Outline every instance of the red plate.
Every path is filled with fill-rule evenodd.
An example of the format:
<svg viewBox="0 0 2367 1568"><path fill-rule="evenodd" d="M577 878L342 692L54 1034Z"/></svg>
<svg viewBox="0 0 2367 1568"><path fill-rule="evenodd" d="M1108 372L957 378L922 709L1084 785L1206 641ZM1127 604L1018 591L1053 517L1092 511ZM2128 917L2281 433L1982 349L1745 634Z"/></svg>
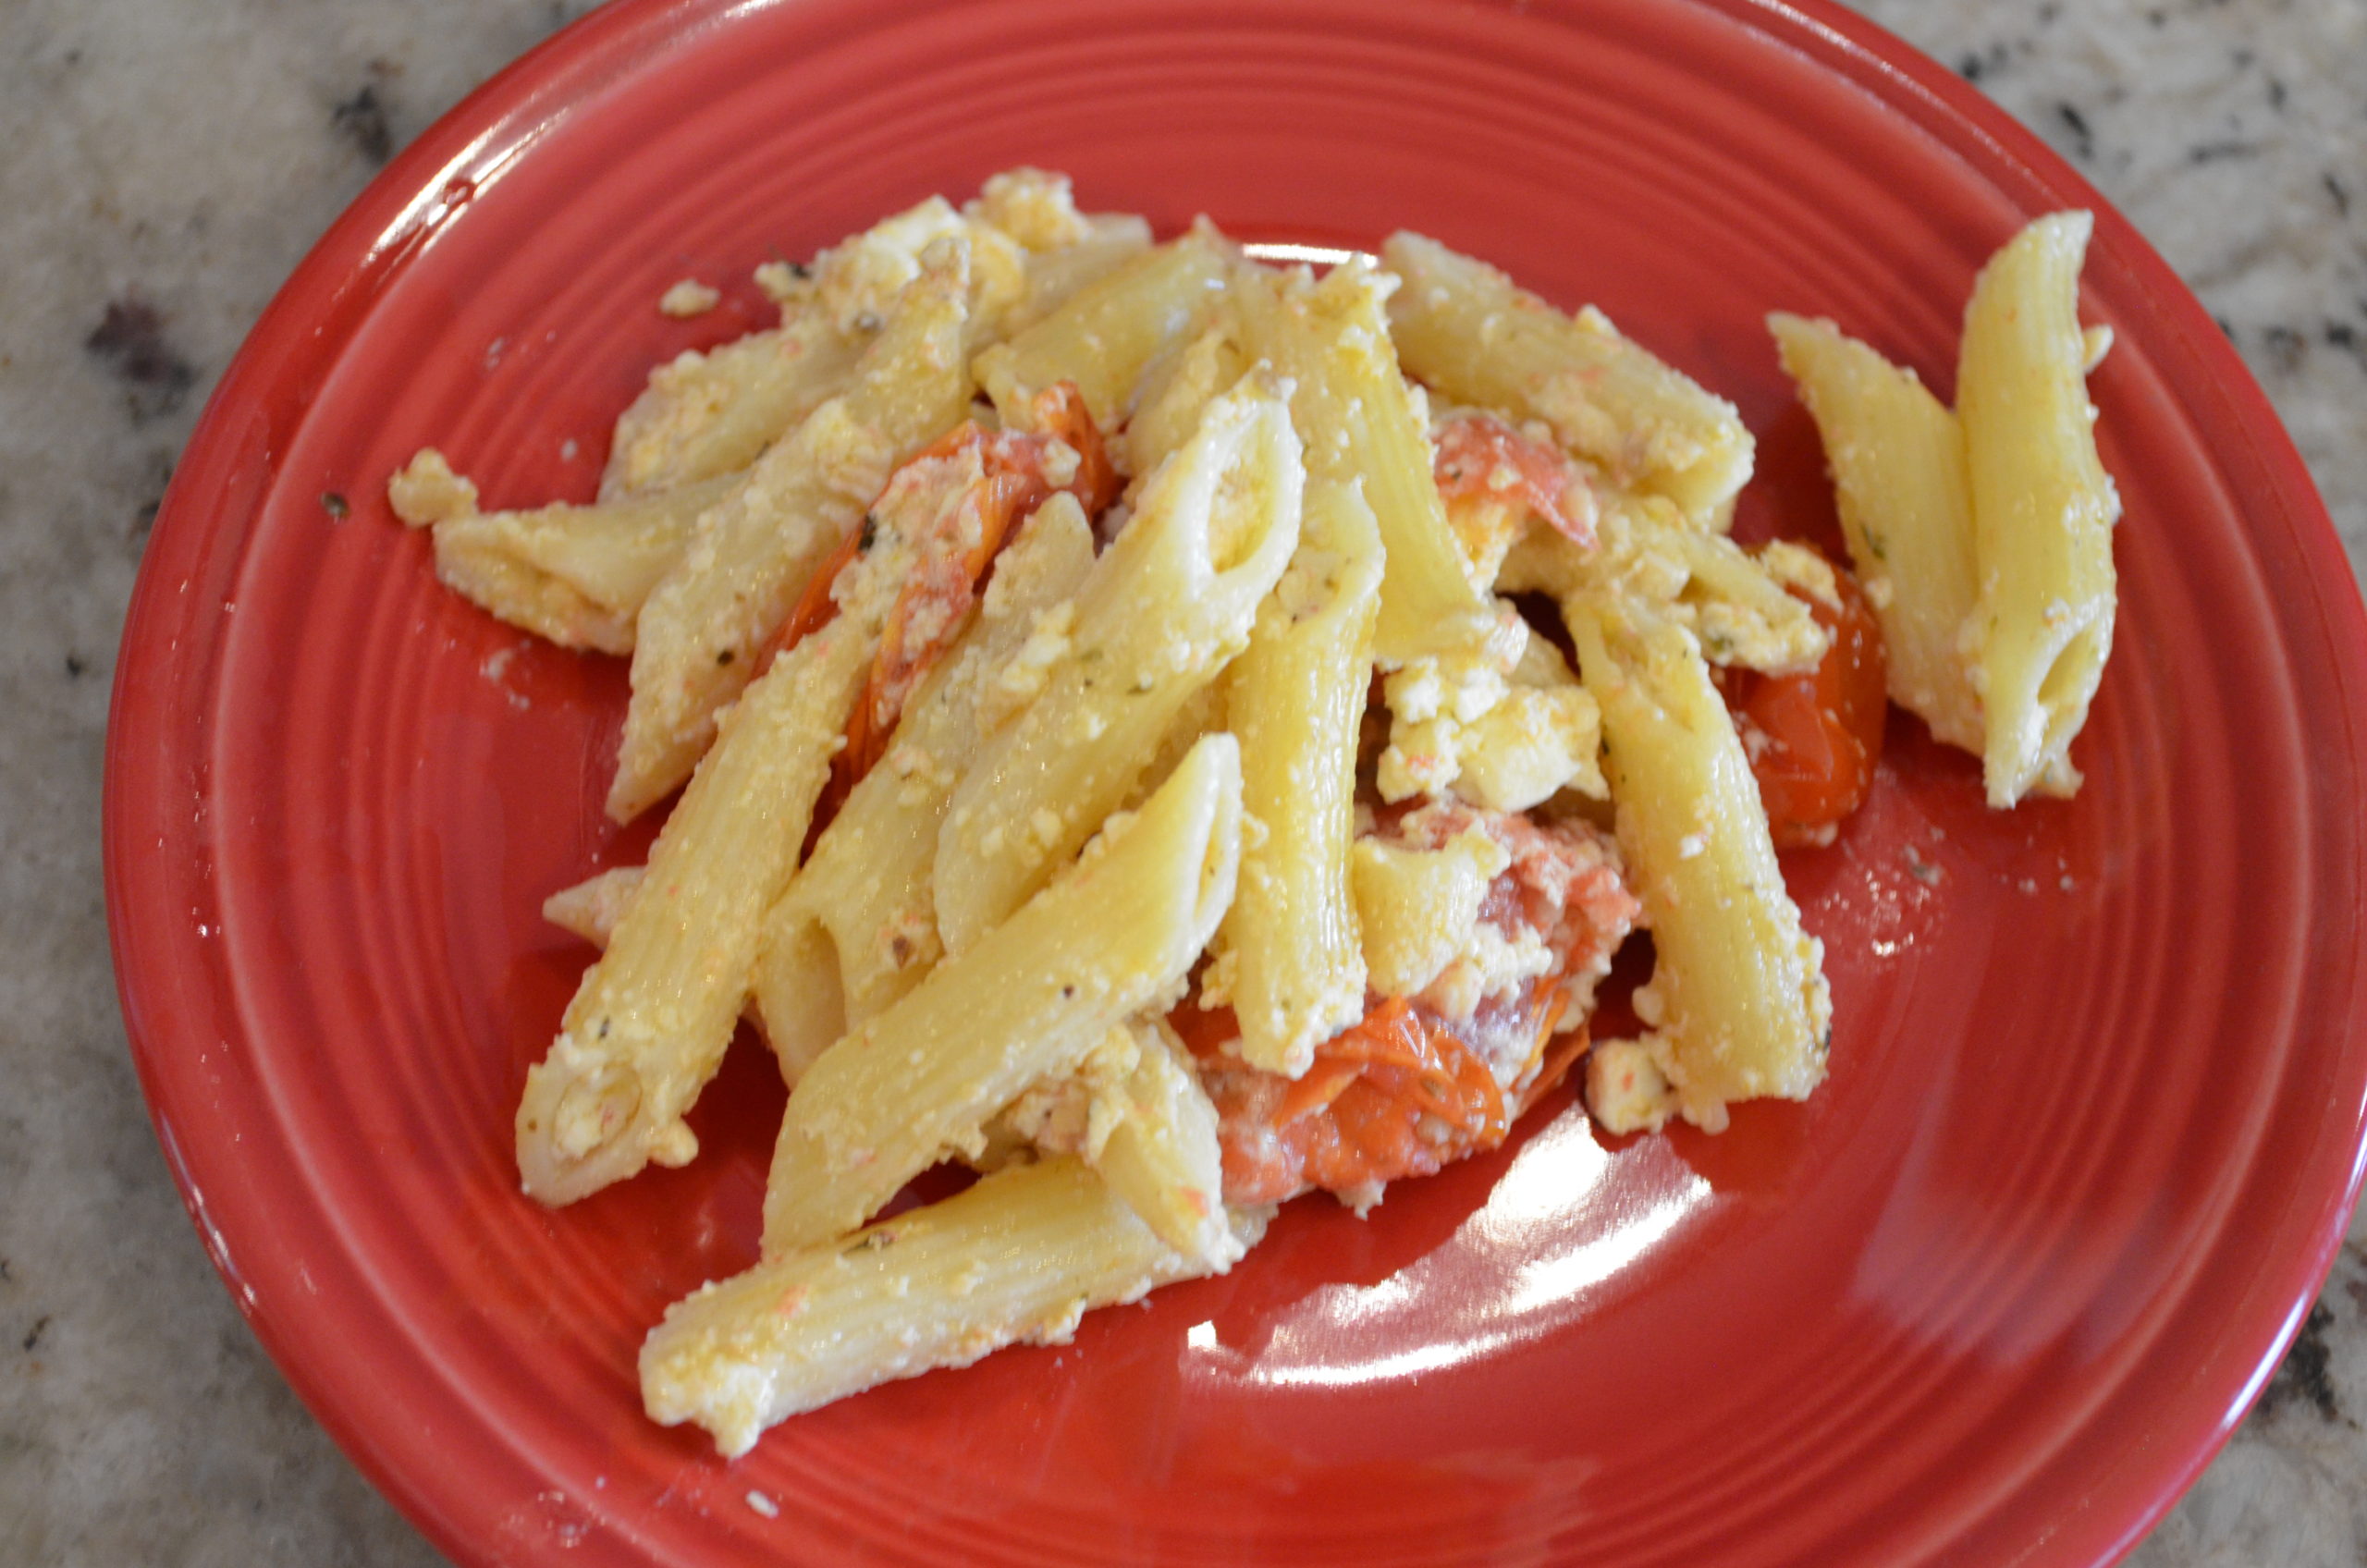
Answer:
<svg viewBox="0 0 2367 1568"><path fill-rule="evenodd" d="M2096 1564L2124 1550L2208 1460L2259 1388L2325 1272L2356 1193L2362 1140L2361 784L2367 632L2350 574L2300 464L2224 337L2147 245L2083 183L1957 80L1832 6L1634 0L1616 5L840 0L625 0L536 51L421 139L329 233L275 302L215 396L153 532L125 641L108 753L108 892L125 1012L163 1145L216 1265L277 1361L350 1452L446 1550L467 1562L1126 1562ZM744 1047L698 1111L707 1157L553 1215L517 1194L510 1113L587 955L536 918L545 892L640 851L598 815L624 692L617 666L534 645L447 594L380 497L388 472L434 441L499 505L591 491L608 425L654 361L763 320L748 272L1019 161L1067 168L1088 202L1178 227L1204 209L1244 237L1367 246L1405 224L1494 260L1562 303L1596 300L1638 337L1739 402L1763 444L1753 527L1826 522L1818 454L1759 321L1770 307L1831 314L1946 388L1961 305L1980 261L2032 214L2097 208L2086 311L2119 334L2094 391L2124 495L2122 636L2079 754L2090 781L2078 802L1988 815L1973 767L1901 720L1871 803L1836 846L1789 865L1837 997L1833 1079L1810 1105L1747 1107L1729 1133L1599 1145L1563 1098L1498 1156L1397 1190L1369 1223L1303 1202L1234 1274L1087 1319L1075 1341L879 1390L787 1425L737 1466L640 1415L633 1353L666 1303L754 1257L761 1172L780 1092ZM676 324L653 302L686 273L727 285L723 313Z"/></svg>

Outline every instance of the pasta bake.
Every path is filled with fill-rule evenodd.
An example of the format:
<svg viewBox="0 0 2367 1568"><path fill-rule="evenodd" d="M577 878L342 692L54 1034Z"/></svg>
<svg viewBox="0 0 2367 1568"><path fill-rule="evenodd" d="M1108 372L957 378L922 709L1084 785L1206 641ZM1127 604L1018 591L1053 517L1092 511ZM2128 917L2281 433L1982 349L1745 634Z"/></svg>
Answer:
<svg viewBox="0 0 2367 1568"><path fill-rule="evenodd" d="M1723 1128L1735 1101L1809 1096L1826 1075L1833 1011L1820 949L1786 889L1778 848L1830 842L1870 783L1892 697L1984 759L1993 801L2076 785L2067 750L2111 636L2108 490L2074 406L2094 344L2014 302L2076 286L2069 230L2003 257L1976 292L1958 414L1828 325L1778 317L1774 331L1828 438L1856 570L1797 542L1744 547L1730 530L1755 445L1737 410L1588 310L1565 314L1481 262L1411 232L1318 272L1267 264L1205 221L1161 243L1140 218L1081 213L1063 178L1015 169L962 205L933 198L798 265L763 269L780 325L660 366L618 423L595 500L497 512L432 447L389 481L394 509L431 533L439 575L493 613L569 647L631 659L631 695L607 809L623 822L676 797L645 862L554 893L546 913L602 948L524 1086L513 1130L524 1192L554 1207L700 1152L686 1115L750 1019L790 1084L754 1266L678 1302L647 1337L639 1370L651 1416L701 1424L732 1455L773 1424L877 1382L1065 1335L1084 1311L1238 1264L1281 1205L1319 1192L1367 1213L1390 1185L1491 1147L1569 1078L1606 1133ZM1652 957L1625 1037L1595 1039L1597 992L1623 945L1645 931ZM955 1197L894 1210L914 1176L951 1160L978 1173Z"/></svg>

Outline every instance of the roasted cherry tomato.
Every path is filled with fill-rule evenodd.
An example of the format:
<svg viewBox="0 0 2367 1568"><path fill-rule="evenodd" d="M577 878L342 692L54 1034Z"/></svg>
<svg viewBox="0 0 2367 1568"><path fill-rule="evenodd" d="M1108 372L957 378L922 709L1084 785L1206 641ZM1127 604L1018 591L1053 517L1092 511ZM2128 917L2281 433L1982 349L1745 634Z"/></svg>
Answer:
<svg viewBox="0 0 2367 1568"><path fill-rule="evenodd" d="M1777 847L1829 841L1831 828L1856 809L1866 795L1882 746L1886 714L1885 655L1879 625L1851 573L1835 566L1834 575L1841 603L1838 610L1804 593L1795 592L1833 636L1832 646L1815 670L1794 676L1768 676L1750 671L1735 671L1726 683L1728 701L1742 733Z"/></svg>

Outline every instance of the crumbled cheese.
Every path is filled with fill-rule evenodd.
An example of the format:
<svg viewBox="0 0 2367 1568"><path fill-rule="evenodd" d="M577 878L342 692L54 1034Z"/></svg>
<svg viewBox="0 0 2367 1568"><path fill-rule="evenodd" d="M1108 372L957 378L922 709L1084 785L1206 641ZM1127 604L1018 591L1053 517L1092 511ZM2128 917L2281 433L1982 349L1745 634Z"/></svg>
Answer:
<svg viewBox="0 0 2367 1568"><path fill-rule="evenodd" d="M775 260L761 263L754 271L753 276L757 287L777 305L788 304L806 291L810 276L807 270L786 262Z"/></svg>
<svg viewBox="0 0 2367 1568"><path fill-rule="evenodd" d="M1049 251L1078 243L1090 233L1086 221L1075 207L1069 178L1031 167L1022 167L996 174L986 182L979 197L965 205L965 214L976 221L991 226L1032 251Z"/></svg>
<svg viewBox="0 0 2367 1568"><path fill-rule="evenodd" d="M1511 689L1505 674L1516 665L1527 635L1515 618L1514 630L1492 639L1482 656L1453 661L1426 657L1414 660L1383 679L1384 698L1392 718L1390 744L1380 759L1377 783L1384 800L1395 802L1418 794L1441 794L1460 775L1466 729L1495 708Z"/></svg>
<svg viewBox="0 0 2367 1568"><path fill-rule="evenodd" d="M476 514L479 497L472 483L456 473L437 448L424 447L415 454L409 465L389 478L387 489L389 502L399 520L415 528Z"/></svg>
<svg viewBox="0 0 2367 1568"><path fill-rule="evenodd" d="M1233 987L1237 980L1239 965L1237 950L1228 947L1217 953L1202 971L1199 981L1199 1004L1204 1010L1231 1006L1233 1002Z"/></svg>
<svg viewBox="0 0 2367 1568"><path fill-rule="evenodd" d="M670 286L661 297L658 307L663 314L679 319L695 317L716 308L721 299L720 291L693 278L684 278Z"/></svg>
<svg viewBox="0 0 2367 1568"><path fill-rule="evenodd" d="M1820 553L1791 542L1778 540L1763 545L1757 557L1760 567L1780 585L1804 593L1837 613L1842 608L1839 588L1831 565Z"/></svg>
<svg viewBox="0 0 2367 1568"><path fill-rule="evenodd" d="M1458 789L1466 798L1488 809L1515 813L1535 806L1566 787L1597 799L1607 798L1608 789L1600 766L1600 729L1599 707L1584 688L1573 684L1543 687L1514 686L1494 708L1460 732L1457 763Z"/></svg>
<svg viewBox="0 0 2367 1568"><path fill-rule="evenodd" d="M1054 439L1046 446L1041 458L1041 473L1047 484L1056 489L1066 487L1075 480L1082 459L1075 448L1063 440Z"/></svg>
<svg viewBox="0 0 2367 1568"><path fill-rule="evenodd" d="M1658 1132L1679 1108L1676 1093L1663 1073L1654 1052L1660 1037L1649 1035L1642 1040L1604 1040L1594 1047L1587 1061L1584 1092L1588 1110L1606 1132L1616 1135L1640 1132Z"/></svg>

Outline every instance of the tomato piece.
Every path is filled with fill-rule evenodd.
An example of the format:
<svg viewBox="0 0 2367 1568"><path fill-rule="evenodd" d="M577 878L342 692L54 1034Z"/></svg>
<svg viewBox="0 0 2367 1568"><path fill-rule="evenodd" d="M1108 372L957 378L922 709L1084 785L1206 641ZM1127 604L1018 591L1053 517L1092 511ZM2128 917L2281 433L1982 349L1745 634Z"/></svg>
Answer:
<svg viewBox="0 0 2367 1568"><path fill-rule="evenodd" d="M1784 847L1829 841L1829 829L1858 808L1868 790L1881 752L1887 710L1885 655L1879 624L1851 573L1836 566L1833 573L1841 603L1837 609L1797 589L1792 590L1833 636L1830 650L1813 671L1793 676L1771 676L1750 671L1731 671L1725 683L1730 708L1744 737L1775 845Z"/></svg>
<svg viewBox="0 0 2367 1568"><path fill-rule="evenodd" d="M882 496L914 469L975 451L983 476L963 497L959 516L975 522L950 537L925 540L888 613L878 653L848 723L847 741L815 817L817 828L885 751L906 702L958 634L997 555L1024 520L1055 491L1074 494L1090 518L1114 503L1122 485L1097 425L1073 383L1061 382L1037 395L1033 405L1035 432L986 432L971 421L948 433L892 474ZM868 512L811 579L791 611L760 652L757 672L837 617L835 587L845 570L870 547L875 522ZM1074 455L1057 484L1047 472L1056 447Z"/></svg>
<svg viewBox="0 0 2367 1568"><path fill-rule="evenodd" d="M1434 481L1441 497L1450 500L1477 497L1524 508L1580 546L1591 549L1596 542L1593 496L1565 456L1554 446L1528 437L1499 416L1470 412L1443 420L1435 433Z"/></svg>
<svg viewBox="0 0 2367 1568"><path fill-rule="evenodd" d="M950 552L924 552L891 607L869 680L850 720L843 769L851 786L883 755L906 701L956 637L993 561L1024 520L1056 491L1074 494L1089 519L1115 501L1121 485L1097 425L1073 382L1061 382L1038 394L1031 406L1035 431L986 433L971 423L942 438L914 462L977 448L986 479L963 503L977 523L968 546ZM1073 454L1073 464L1056 484L1046 471L1057 445Z"/></svg>
<svg viewBox="0 0 2367 1568"><path fill-rule="evenodd" d="M1229 1010L1201 1010L1189 998L1169 1015L1202 1063L1203 1080L1217 1109L1227 1201L1247 1204L1280 1201L1310 1185L1339 1193L1435 1171L1447 1162L1495 1146L1507 1134L1514 1114L1487 1064L1441 1020L1402 998L1378 999L1360 1022L1317 1047L1314 1066L1295 1082L1222 1057L1221 1046L1239 1035Z"/></svg>

